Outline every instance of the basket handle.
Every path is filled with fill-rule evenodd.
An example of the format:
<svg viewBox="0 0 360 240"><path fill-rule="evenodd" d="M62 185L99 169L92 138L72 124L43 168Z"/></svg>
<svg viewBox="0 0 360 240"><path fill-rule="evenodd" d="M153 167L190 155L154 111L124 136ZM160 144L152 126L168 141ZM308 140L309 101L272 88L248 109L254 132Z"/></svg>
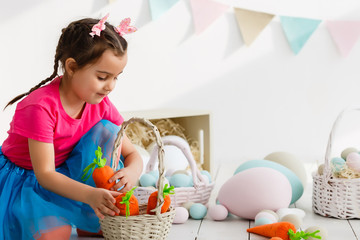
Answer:
<svg viewBox="0 0 360 240"><path fill-rule="evenodd" d="M171 145L176 147L180 149L183 153L186 158L187 159L191 169L194 186L196 189L200 186L202 185L206 185L207 183L204 177L197 168L196 163L194 159L190 149L183 141L179 141L171 139L164 139L162 140L164 145ZM149 172L153 170L157 159L158 151L159 148L155 145L150 156L150 158L146 168L146 172Z"/></svg>
<svg viewBox="0 0 360 240"><path fill-rule="evenodd" d="M329 137L325 155L325 160L323 176L324 177L324 181L326 184L331 177L332 173L330 167L330 160L332 152L333 141L334 137L337 132L337 129L341 120L345 114L351 111L360 111L360 108L347 108L340 112L340 113L333 124Z"/></svg>
<svg viewBox="0 0 360 240"><path fill-rule="evenodd" d="M125 133L126 127L130 124L135 122L139 122L151 128L156 138L156 142L157 146L160 150L158 153L159 163L158 168L159 172L158 187L158 199L156 207L155 212L159 220L162 220L161 211L161 207L164 203L163 192L163 187L164 189L163 183L165 178L164 169L164 159L163 161L164 154L163 143L159 131L156 126L152 124L149 120L142 118L138 118L134 117L126 121L124 121L121 126L114 144L112 155L113 159L117 159L120 157L120 153L122 142L123 137ZM116 172L116 161L113 161L111 168Z"/></svg>

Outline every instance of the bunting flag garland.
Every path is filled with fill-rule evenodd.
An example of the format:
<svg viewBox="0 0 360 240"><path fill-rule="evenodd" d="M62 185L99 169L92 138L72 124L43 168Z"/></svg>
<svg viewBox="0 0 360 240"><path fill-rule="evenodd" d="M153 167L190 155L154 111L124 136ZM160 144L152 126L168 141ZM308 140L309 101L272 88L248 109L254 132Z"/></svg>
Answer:
<svg viewBox="0 0 360 240"><path fill-rule="evenodd" d="M279 16L281 25L284 33L292 51L297 55L301 50L323 20L286 16ZM255 11L241 8L233 7L238 26L244 41L245 45L250 46L273 19L275 15L268 13ZM206 30L209 26L225 13L231 6L223 4L216 0L189 0L195 32L195 34L199 34ZM360 37L360 21L330 21L326 20L326 26L330 35L342 56L347 57ZM149 7L153 21L158 18L181 0L149 0ZM109 4L118 0L108 0Z"/></svg>
<svg viewBox="0 0 360 240"><path fill-rule="evenodd" d="M219 17L225 13L229 7L228 5L221 4L221 3L210 0L190 0L193 16L195 28L195 33L198 34L202 32Z"/></svg>
<svg viewBox="0 0 360 240"><path fill-rule="evenodd" d="M280 16L280 20L284 31L291 48L295 54L298 54L299 52L313 33L321 22L321 20L309 19L284 16Z"/></svg>
<svg viewBox="0 0 360 240"><path fill-rule="evenodd" d="M326 25L330 33L342 56L344 57L348 56L348 55L360 36L360 21L326 21Z"/></svg>
<svg viewBox="0 0 360 240"><path fill-rule="evenodd" d="M239 8L234 8L237 21L245 43L248 46L252 45L251 44L258 36L262 31L270 22L273 19L274 15L266 13L247 10Z"/></svg>
<svg viewBox="0 0 360 240"><path fill-rule="evenodd" d="M161 15L167 11L176 4L179 0L149 0L150 9L151 13L152 19L155 20L161 16Z"/></svg>

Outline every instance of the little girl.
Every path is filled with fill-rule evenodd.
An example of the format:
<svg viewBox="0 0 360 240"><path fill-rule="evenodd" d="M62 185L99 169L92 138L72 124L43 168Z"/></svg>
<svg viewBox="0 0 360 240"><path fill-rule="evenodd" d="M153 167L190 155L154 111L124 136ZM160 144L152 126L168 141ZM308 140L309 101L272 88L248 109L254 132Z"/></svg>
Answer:
<svg viewBox="0 0 360 240"><path fill-rule="evenodd" d="M99 232L99 219L107 215L113 215L120 211L114 206L115 198L121 192L130 190L135 184L143 169L141 158L128 138L124 137L120 151L125 163L119 162L124 168L117 170L109 182L117 181L116 185L110 191L80 182L84 167L93 161L97 144L101 146L108 160L119 161L111 158L112 145L123 119L107 96L114 88L118 77L123 71L127 62L127 42L121 35L135 30L128 25L129 19L124 20L119 27L115 27L106 22L107 16L100 20L87 18L73 22L63 29L56 50L53 74L27 92L16 97L8 103L6 107L25 97L17 106L8 132L8 136L0 148L0 239L70 239L72 226L90 232ZM63 76L58 76L59 64L63 71Z"/></svg>

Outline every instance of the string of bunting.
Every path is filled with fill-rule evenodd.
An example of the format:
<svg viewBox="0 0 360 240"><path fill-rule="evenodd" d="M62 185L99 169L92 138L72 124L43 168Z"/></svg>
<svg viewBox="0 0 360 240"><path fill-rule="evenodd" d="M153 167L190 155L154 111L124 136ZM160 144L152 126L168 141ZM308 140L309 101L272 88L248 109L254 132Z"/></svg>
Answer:
<svg viewBox="0 0 360 240"><path fill-rule="evenodd" d="M324 22L332 38L340 53L343 57L347 57L360 36L360 21L343 21L314 19L286 16L279 16L281 25L290 47L296 56L299 53L311 36L322 22ZM251 45L270 22L271 22L275 15L272 14L234 7L234 14L244 41L247 46ZM230 6L211 0L190 0L190 3L194 22L195 34L200 34L210 26L213 22L224 14L230 7ZM163 14L174 6L179 0L149 0L149 4L152 18L154 20L158 19Z"/></svg>

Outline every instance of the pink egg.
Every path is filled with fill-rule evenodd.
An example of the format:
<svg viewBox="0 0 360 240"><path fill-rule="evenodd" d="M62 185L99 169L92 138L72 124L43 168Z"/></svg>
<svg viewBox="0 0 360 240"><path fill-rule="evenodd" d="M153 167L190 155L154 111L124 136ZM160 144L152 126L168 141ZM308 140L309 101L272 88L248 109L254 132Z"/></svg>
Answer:
<svg viewBox="0 0 360 240"><path fill-rule="evenodd" d="M239 217L254 220L256 214L265 209L276 211L281 208L285 208L289 206L292 196L292 189L289 181L285 175L275 169L264 167L257 167L242 171L233 176L229 179L221 186L218 197L218 201L227 208L229 212Z"/></svg>
<svg viewBox="0 0 360 240"><path fill-rule="evenodd" d="M175 210L175 216L173 222L175 224L180 224L184 223L188 220L189 216L189 213L187 209L183 207L176 207Z"/></svg>
<svg viewBox="0 0 360 240"><path fill-rule="evenodd" d="M347 166L357 172L360 172L360 154L356 152L352 152L347 155L346 162Z"/></svg>
<svg viewBox="0 0 360 240"><path fill-rule="evenodd" d="M208 213L210 218L216 221L221 221L227 218L228 214L228 210L222 205L218 204L216 205L210 206L208 209Z"/></svg>

